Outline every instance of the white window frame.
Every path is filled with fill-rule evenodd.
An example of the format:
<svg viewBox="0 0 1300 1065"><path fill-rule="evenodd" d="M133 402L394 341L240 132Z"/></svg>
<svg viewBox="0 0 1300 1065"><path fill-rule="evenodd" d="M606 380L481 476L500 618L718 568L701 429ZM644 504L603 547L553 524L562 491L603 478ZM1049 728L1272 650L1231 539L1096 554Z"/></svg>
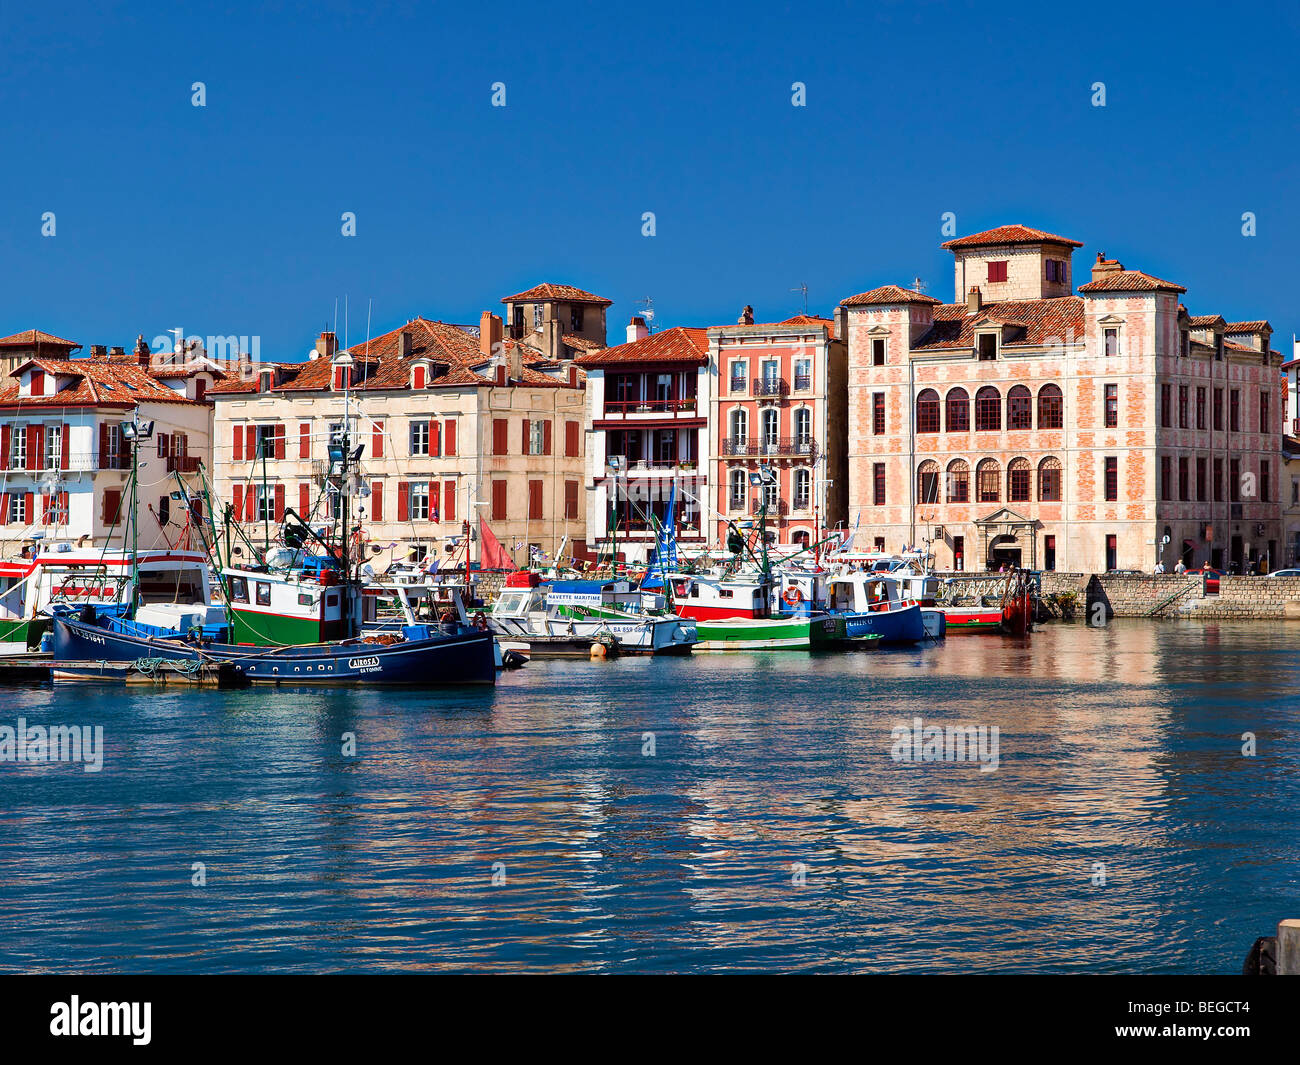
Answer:
<svg viewBox="0 0 1300 1065"><path fill-rule="evenodd" d="M748 472L742 468L734 468L729 471L728 490L728 509L732 511L743 511L748 497Z"/></svg>
<svg viewBox="0 0 1300 1065"><path fill-rule="evenodd" d="M408 516L410 520L426 521L430 520L430 481L412 481L409 486L408 495Z"/></svg>
<svg viewBox="0 0 1300 1065"><path fill-rule="evenodd" d="M45 445L44 468L48 470L56 470L60 468L62 455L62 439L63 427L61 422L45 426Z"/></svg>
<svg viewBox="0 0 1300 1065"><path fill-rule="evenodd" d="M430 455L430 444L429 419L412 419L409 424L409 452L412 457L426 457Z"/></svg>
<svg viewBox="0 0 1300 1065"><path fill-rule="evenodd" d="M796 468L793 473L792 492L792 509L802 511L811 510L812 498L812 475L810 470L805 468Z"/></svg>
<svg viewBox="0 0 1300 1065"><path fill-rule="evenodd" d="M745 392L748 379L748 365L747 360L738 359L731 361L729 391L734 392Z"/></svg>

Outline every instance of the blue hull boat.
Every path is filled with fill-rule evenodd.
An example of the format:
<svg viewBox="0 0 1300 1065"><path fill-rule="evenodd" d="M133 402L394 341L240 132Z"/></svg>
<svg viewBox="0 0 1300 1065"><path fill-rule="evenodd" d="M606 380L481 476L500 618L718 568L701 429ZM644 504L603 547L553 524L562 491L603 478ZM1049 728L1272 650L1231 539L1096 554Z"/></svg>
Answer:
<svg viewBox="0 0 1300 1065"><path fill-rule="evenodd" d="M926 635L921 606L914 604L896 609L845 614L846 632L850 639L871 635L878 635L883 643L915 643L925 639Z"/></svg>
<svg viewBox="0 0 1300 1065"><path fill-rule="evenodd" d="M407 639L390 644L356 640L278 647L220 643L128 634L111 626L56 616L53 627L53 669L56 676L65 679L102 677L98 662L136 662L153 660L214 665L227 664L253 684L408 685L431 686L496 683L494 640L491 633L460 626L449 632L433 626L416 626Z"/></svg>

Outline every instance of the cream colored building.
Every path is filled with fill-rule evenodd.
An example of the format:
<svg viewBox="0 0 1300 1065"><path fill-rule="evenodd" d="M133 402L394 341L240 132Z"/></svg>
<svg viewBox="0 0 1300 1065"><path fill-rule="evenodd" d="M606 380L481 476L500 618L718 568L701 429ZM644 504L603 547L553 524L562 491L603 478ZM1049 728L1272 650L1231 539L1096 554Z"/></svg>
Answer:
<svg viewBox="0 0 1300 1065"><path fill-rule="evenodd" d="M286 512L295 511L314 527L333 522L335 497L327 486L327 446L350 410L354 445L362 444L360 519L369 557L381 564L393 559L437 557L462 562L466 535L471 537L470 559L479 562L478 521L484 520L518 565L527 565L531 552L551 556L565 543L583 553L586 524L582 503L585 375L568 360L550 360L526 342L504 338L501 318L485 313L477 331L419 317L346 353L339 351L333 333L322 334L309 361L259 366L252 380L219 384L208 393L215 402L213 469L216 494L255 547L274 541Z"/></svg>

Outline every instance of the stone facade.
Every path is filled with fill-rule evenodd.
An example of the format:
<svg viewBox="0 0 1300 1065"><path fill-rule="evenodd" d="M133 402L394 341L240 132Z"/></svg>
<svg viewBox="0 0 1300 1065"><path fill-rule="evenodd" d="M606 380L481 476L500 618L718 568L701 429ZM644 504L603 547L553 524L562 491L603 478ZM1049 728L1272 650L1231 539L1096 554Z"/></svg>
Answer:
<svg viewBox="0 0 1300 1065"><path fill-rule="evenodd" d="M1099 257L1090 283L1072 292L1070 257L1078 242L1014 225L952 242L959 301L951 304L891 285L847 299L849 523L861 523L857 544L891 550L928 541L940 568L995 569L1004 563L1091 572L1119 569L1151 570L1156 562L1245 566L1262 556L1278 559L1282 521L1278 499L1281 405L1277 397L1278 354L1270 350L1268 323L1227 323L1217 316L1192 317L1179 301L1184 288Z"/></svg>

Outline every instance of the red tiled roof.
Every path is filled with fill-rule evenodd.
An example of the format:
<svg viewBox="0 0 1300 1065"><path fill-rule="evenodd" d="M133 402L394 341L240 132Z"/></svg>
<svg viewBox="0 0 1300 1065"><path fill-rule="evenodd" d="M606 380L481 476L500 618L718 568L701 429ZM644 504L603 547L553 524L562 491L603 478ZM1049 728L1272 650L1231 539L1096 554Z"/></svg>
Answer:
<svg viewBox="0 0 1300 1065"><path fill-rule="evenodd" d="M81 347L79 343L63 339L35 329L28 329L0 339L0 347L16 347L20 348L33 347L37 345L47 345L51 347L65 347L71 349L77 349Z"/></svg>
<svg viewBox="0 0 1300 1065"><path fill-rule="evenodd" d="M562 336L562 342L569 347L586 351L599 350L604 346L598 341L592 340L577 334L566 334Z"/></svg>
<svg viewBox="0 0 1300 1065"><path fill-rule="evenodd" d="M1271 324L1265 320L1230 322L1225 324L1225 333L1240 334L1253 333L1265 331L1272 332Z"/></svg>
<svg viewBox="0 0 1300 1065"><path fill-rule="evenodd" d="M199 402L160 384L148 371L137 364L119 360L63 359L36 358L28 360L10 372L14 382L0 390L0 407L15 406L102 406L130 408L142 401L203 406ZM27 366L37 366L50 376L73 378L73 382L58 392L37 397L20 395L17 378Z"/></svg>
<svg viewBox="0 0 1300 1065"><path fill-rule="evenodd" d="M1217 324L1227 326L1221 315L1214 314L1212 315L1189 316L1189 324L1194 327L1209 327Z"/></svg>
<svg viewBox="0 0 1300 1065"><path fill-rule="evenodd" d="M835 334L835 323L833 319L814 315L800 314L775 324L783 326L806 326L810 327L823 326L827 328L829 336L833 338Z"/></svg>
<svg viewBox="0 0 1300 1065"><path fill-rule="evenodd" d="M955 249L987 245L1007 245L1031 243L1053 243L1082 248L1082 242L1056 235L1019 224L999 226L989 230L948 241L940 246L946 249Z"/></svg>
<svg viewBox="0 0 1300 1065"><path fill-rule="evenodd" d="M1076 296L1049 299L993 302L985 305L975 314L969 314L966 304L942 304L933 309L934 322L930 330L913 346L913 350L975 348L975 326L987 321L1002 321L1022 324L1025 333L1004 342L1006 346L1027 345L1041 345L1048 342L1080 343L1084 334L1083 299Z"/></svg>
<svg viewBox="0 0 1300 1065"><path fill-rule="evenodd" d="M1166 281L1143 272L1134 270L1121 270L1107 273L1094 280L1080 286L1078 292L1135 292L1160 291L1187 292L1184 287L1172 282Z"/></svg>
<svg viewBox="0 0 1300 1065"><path fill-rule="evenodd" d="M887 285L852 296L842 301L842 306L859 306L916 303L939 305L941 301L929 295L895 285Z"/></svg>
<svg viewBox="0 0 1300 1065"><path fill-rule="evenodd" d="M605 306L612 305L612 301L570 285L547 283L542 283L528 290L502 299L501 303L511 303L520 302L527 303L551 301L575 303L587 303Z"/></svg>
<svg viewBox="0 0 1300 1065"><path fill-rule="evenodd" d="M707 329L691 327L675 327L635 341L585 354L574 360L578 366L601 366L611 363L649 363L676 362L703 363L707 358Z"/></svg>

